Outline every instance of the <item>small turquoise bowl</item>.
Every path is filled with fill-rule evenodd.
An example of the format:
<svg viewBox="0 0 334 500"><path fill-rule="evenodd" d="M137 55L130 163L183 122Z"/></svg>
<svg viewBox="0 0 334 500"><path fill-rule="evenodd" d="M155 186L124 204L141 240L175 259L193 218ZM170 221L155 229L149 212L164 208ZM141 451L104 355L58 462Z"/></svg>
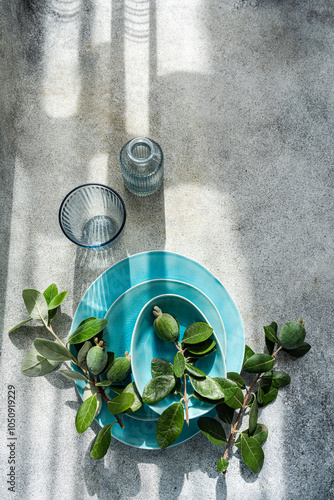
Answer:
<svg viewBox="0 0 334 500"><path fill-rule="evenodd" d="M155 333L153 323L155 318L152 312L153 306L158 306L164 313L168 313L177 318L180 325L180 331L179 340L182 340L184 332L188 326L195 322L203 322L210 324L208 320L200 310L189 300L179 295L165 294L151 299L142 309L135 324L131 344L131 357L132 375L141 396L145 387L152 378L151 365L152 358L162 358L172 363L177 352L176 346L172 343L162 341ZM209 355L198 360L195 365L211 377L226 377L226 369L224 355L220 344L213 331L216 343L216 350ZM199 401L193 397L189 399L189 418L196 418L202 416L211 410L216 405ZM173 403L179 401L180 396L169 394L166 398L157 403L149 405L151 409L160 414ZM187 395L194 392L190 382L187 382Z"/></svg>

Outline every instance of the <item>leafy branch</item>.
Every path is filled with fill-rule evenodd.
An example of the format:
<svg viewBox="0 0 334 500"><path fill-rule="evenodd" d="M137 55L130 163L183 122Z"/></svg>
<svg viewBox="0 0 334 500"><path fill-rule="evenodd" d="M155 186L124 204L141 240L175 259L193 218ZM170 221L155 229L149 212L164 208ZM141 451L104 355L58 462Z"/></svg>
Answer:
<svg viewBox="0 0 334 500"><path fill-rule="evenodd" d="M228 457L231 446L235 446L241 449L241 456L245 463L253 472L257 473L261 470L264 460L264 453L261 446L267 438L268 430L265 425L258 423L258 409L265 406L276 399L279 389L289 384L291 380L289 375L282 371L273 369L278 353L283 350L296 358L303 357L312 347L304 341L306 333L303 319L296 322L286 322L277 334L278 325L274 322L264 328L265 338L268 354L263 353L255 354L251 348L246 345L242 370L248 373L257 373L247 390L244 381L240 374L229 372L223 384L229 383L233 385L235 390L234 398L225 398L223 403L216 406L217 416L222 422L231 426L231 431L227 442L217 442L216 437L217 433L223 434L224 430L220 422L212 418L203 417L198 420L199 429L206 435L211 442L218 445L226 444L225 452L218 461L216 469L225 474L229 464ZM238 428L247 408L251 409L248 414L249 424L248 429L240 432ZM240 409L236 416L235 409ZM245 397L242 391L246 391Z"/></svg>
<svg viewBox="0 0 334 500"><path fill-rule="evenodd" d="M83 320L70 336L66 345L61 340L52 327L51 323L67 294L66 291L59 293L56 285L52 284L42 293L33 289L27 289L23 291L22 295L29 317L11 329L9 334L32 320L39 322L51 333L55 341L43 338L35 338L33 347L26 354L21 365L21 372L25 375L32 377L43 376L57 368L61 362L69 361L80 371L75 371L71 369L61 369L57 372L65 377L74 381L86 381L86 387L84 393L83 402L78 409L75 420L76 429L80 434L86 431L100 411L102 406L102 399L106 402L109 412L115 417L116 421L103 427L94 440L91 451L92 458L102 458L107 451L111 441L111 427L116 424L124 428L122 419L125 412L138 410L142 404L140 397L133 383L128 384L116 397L110 400L104 390L109 387L113 389L113 383L123 381L130 372L130 357L126 352L124 357L115 358L114 352L107 352L103 338L103 330L107 324L108 320L91 317ZM74 355L67 345L73 345L78 354Z"/></svg>

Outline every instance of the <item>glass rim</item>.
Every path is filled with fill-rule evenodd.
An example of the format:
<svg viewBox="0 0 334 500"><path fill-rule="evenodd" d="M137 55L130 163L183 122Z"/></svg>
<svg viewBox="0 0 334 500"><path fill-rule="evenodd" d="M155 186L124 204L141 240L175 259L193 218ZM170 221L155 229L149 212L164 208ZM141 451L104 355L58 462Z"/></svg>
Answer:
<svg viewBox="0 0 334 500"><path fill-rule="evenodd" d="M126 209L125 204L122 198L118 192L106 185L98 183L87 183L78 186L72 189L64 198L61 203L58 214L58 219L60 227L65 236L73 243L80 247L90 249L97 248L101 248L113 242L120 235L124 228L126 220ZM63 208L66 202L72 193L81 189L89 186L94 187L94 186L101 187L113 193L120 200L123 210L123 218L122 223L120 228L114 236L108 240L106 242L94 245L86 245L78 242L68 235L63 225L62 220L62 214Z"/></svg>
<svg viewBox="0 0 334 500"><path fill-rule="evenodd" d="M129 141L129 142L127 146L127 152L131 160L137 163L143 164L151 160L154 154L154 150L153 143L150 139L143 137L137 137ZM150 149L150 154L146 157L141 159L134 156L132 152L136 144L142 144L146 146Z"/></svg>

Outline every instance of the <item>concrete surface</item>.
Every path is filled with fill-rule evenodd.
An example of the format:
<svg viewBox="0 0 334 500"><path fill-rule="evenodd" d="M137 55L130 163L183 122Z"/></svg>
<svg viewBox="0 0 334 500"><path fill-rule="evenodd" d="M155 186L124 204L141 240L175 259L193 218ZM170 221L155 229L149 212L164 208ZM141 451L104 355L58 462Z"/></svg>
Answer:
<svg viewBox="0 0 334 500"><path fill-rule="evenodd" d="M333 459L333 226L334 6L330 0L43 0L14 0L1 3L0 45L1 49L1 192L0 303L2 332L0 422L0 498L30 500L128 499L145 500L204 499L329 500L334 498ZM275 319L279 324L303 316L312 350L303 360L292 361L283 355L278 366L291 374L292 384L280 392L277 402L261 411L261 421L269 427L269 437L264 447L266 458L261 474L254 475L241 462L239 452L233 454L227 476L215 472L220 451L200 434L178 447L161 452L141 451L115 442L103 461L92 461L88 450L98 426L79 436L73 426L79 398L72 384L55 374L33 380L20 374L20 362L35 337L44 335L37 325L8 337L7 330L26 316L20 292L25 288L44 289L51 281L70 293L55 324L63 339L67 336L75 310L86 288L101 272L128 255L152 249L166 249L181 253L205 265L226 286L239 308L246 327L246 342L256 350L263 350L262 326ZM123 195L129 214L123 238L112 251L93 255L70 244L58 228L58 208L65 194L77 185L91 181L109 184ZM119 150L128 139L143 134L159 142L165 154L165 179L163 189L148 199L134 198L123 186L118 160ZM8 492L7 401L9 384L16 387L16 493Z"/></svg>

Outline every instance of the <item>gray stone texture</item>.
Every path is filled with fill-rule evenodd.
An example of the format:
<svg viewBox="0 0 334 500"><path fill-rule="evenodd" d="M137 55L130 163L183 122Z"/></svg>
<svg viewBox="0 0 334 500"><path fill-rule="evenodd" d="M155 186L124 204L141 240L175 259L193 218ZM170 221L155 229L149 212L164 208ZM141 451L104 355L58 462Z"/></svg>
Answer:
<svg viewBox="0 0 334 500"><path fill-rule="evenodd" d="M128 499L145 500L203 499L328 500L334 498L333 451L333 226L334 6L331 0L10 0L0 5L1 103L0 126L1 149L0 292L1 347L0 440L0 498L30 500ZM231 464L225 477L215 470L221 451L200 434L182 445L162 451L141 451L115 441L104 460L94 462L89 455L89 446L99 427L95 423L84 435L77 435L73 419L81 401L72 383L53 373L41 378L27 378L20 373L20 362L36 336L45 336L41 326L35 325L7 336L8 329L26 317L21 291L25 288L43 289L52 282L70 292L54 325L62 339L66 339L76 307L88 286L102 272L127 255L162 248L180 253L201 262L226 286L239 308L245 324L247 342L254 350L263 351L263 326L273 320L282 323L304 317L312 349L304 359L294 361L284 354L279 358L279 368L289 372L293 383L280 391L277 401L261 411L260 421L269 427L263 470L256 476L243 465L239 451L231 453ZM79 184L99 181L116 189L123 197L129 214L123 237L111 251L94 253L77 248L64 237L58 225L58 208L66 193ZM163 188L151 197L140 199L130 194L123 185L118 158L123 143L139 134L150 137L160 143L165 155L165 176ZM16 387L16 493L7 490L7 385Z"/></svg>

